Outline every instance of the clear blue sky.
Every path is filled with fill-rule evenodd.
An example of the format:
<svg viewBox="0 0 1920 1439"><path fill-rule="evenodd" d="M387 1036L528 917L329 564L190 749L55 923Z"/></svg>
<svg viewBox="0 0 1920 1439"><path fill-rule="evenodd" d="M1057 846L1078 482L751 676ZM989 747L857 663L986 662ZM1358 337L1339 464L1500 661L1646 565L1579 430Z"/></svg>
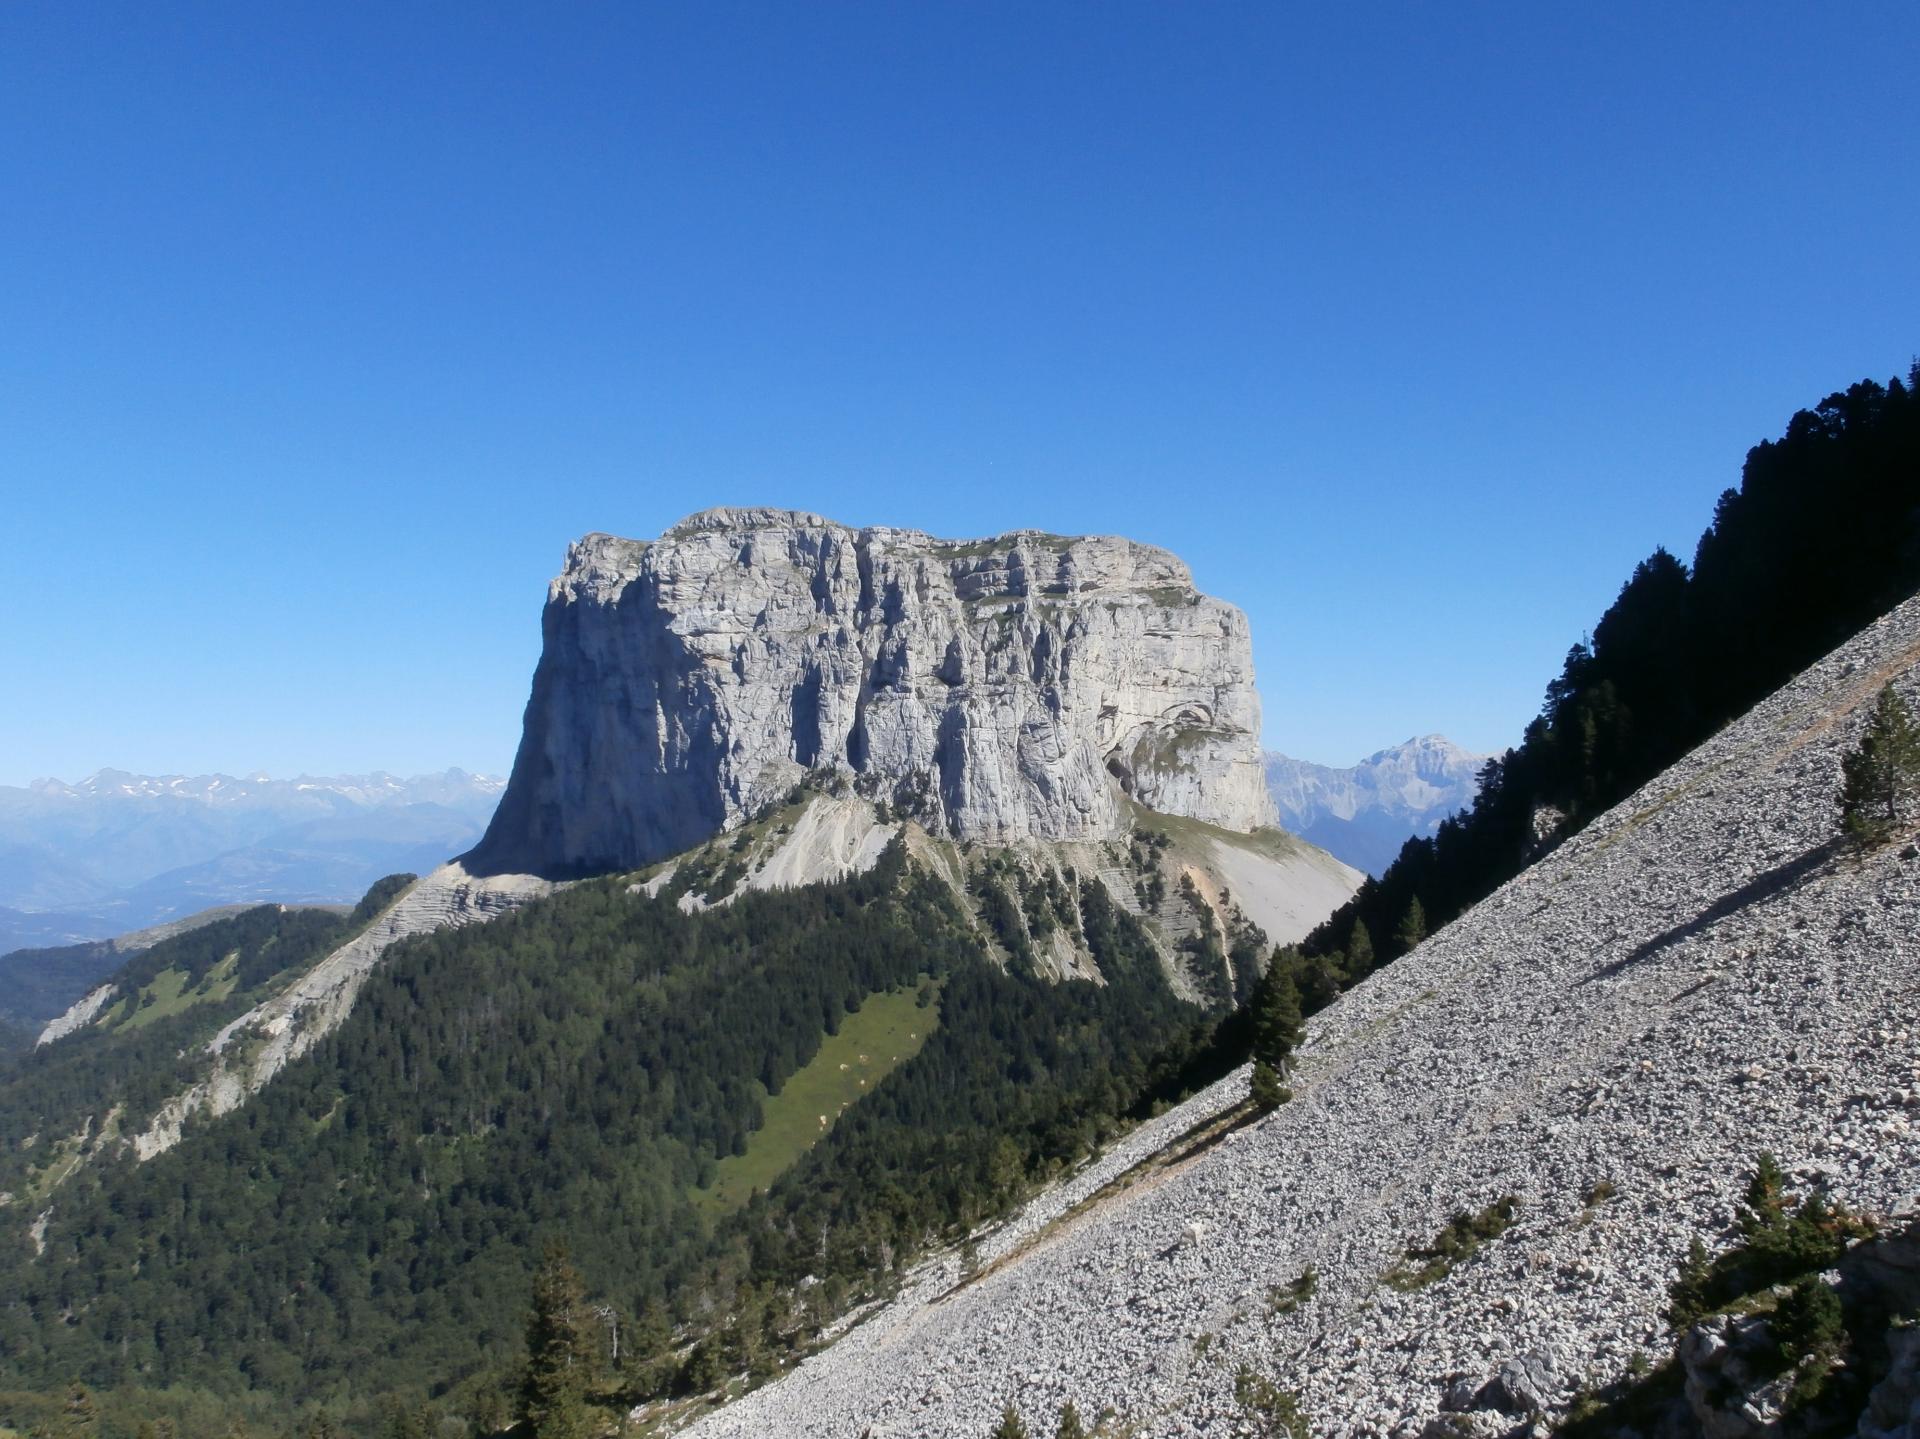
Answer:
<svg viewBox="0 0 1920 1439"><path fill-rule="evenodd" d="M1920 166L1913 162L1920 7L1151 4L104 4L9 0L0 14L0 783L93 770L505 768L537 651L540 601L569 539L592 528L643 536L714 503L771 503L966 537L1020 526L1126 534L1169 546L1252 617L1271 746L1332 763L1434 729L1481 749L1513 741L1563 654L1653 545L1690 546L1748 447L1834 387L1905 371L1920 342Z"/></svg>

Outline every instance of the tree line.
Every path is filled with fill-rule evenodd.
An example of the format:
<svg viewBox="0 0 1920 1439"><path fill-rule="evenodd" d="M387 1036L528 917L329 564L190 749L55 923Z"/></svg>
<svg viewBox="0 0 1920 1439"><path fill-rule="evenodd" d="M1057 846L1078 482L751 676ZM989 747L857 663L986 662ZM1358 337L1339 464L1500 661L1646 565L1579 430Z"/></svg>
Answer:
<svg viewBox="0 0 1920 1439"><path fill-rule="evenodd" d="M1862 381L1793 416L1781 438L1760 443L1747 456L1740 485L1721 494L1689 566L1661 547L1640 563L1587 637L1572 646L1517 748L1485 764L1473 807L1443 822L1433 836L1409 839L1393 865L1308 936L1301 948L1351 983L1488 895L1554 842L1584 826L1805 667L1920 587L1920 361L1904 380Z"/></svg>

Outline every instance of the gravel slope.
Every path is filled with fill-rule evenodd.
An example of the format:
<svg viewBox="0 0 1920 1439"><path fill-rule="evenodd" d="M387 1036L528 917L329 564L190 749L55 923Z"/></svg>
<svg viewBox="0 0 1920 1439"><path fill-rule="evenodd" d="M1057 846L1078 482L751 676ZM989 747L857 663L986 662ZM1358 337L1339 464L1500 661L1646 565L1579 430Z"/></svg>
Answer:
<svg viewBox="0 0 1920 1439"><path fill-rule="evenodd" d="M1232 1378L1245 1363L1299 1394L1315 1435L1414 1433L1455 1376L1485 1377L1501 1360L1537 1351L1551 1357L1557 1402L1664 1345L1663 1294L1691 1233L1719 1234L1760 1149L1870 1212L1913 1206L1920 1183L1920 858L1903 842L1861 859L1833 849L1840 760L1886 679L1920 701L1920 599L1865 631L1426 944L1315 1017L1291 1104L1236 1136L1055 1222L1099 1184L1245 1092L1239 1075L1136 1134L1097 1168L1042 1198L984 1249L1006 1260L959 1289L949 1266L928 1266L900 1299L800 1368L693 1427L695 1436L985 1436L1008 1399L1045 1435L1068 1397L1090 1416L1111 1405L1139 1436L1241 1433ZM1512 1193L1519 1222L1445 1279L1409 1294L1379 1277L1459 1210L1476 1208ZM1265 1295L1311 1264L1319 1293L1294 1314L1269 1319ZM1617 1194L1591 1207L1583 1196L1603 1178Z"/></svg>

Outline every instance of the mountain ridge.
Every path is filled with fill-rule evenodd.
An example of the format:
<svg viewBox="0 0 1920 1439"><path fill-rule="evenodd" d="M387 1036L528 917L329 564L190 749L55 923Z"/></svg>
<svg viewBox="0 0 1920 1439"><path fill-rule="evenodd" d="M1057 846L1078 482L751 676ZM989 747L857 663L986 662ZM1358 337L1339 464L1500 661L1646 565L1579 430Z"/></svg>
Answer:
<svg viewBox="0 0 1920 1439"><path fill-rule="evenodd" d="M1265 781L1283 825L1367 873L1378 876L1396 856L1408 837L1432 834L1442 821L1470 804L1478 790L1480 768L1492 756L1469 751L1436 733L1384 748L1345 768L1293 759L1275 750L1262 753Z"/></svg>
<svg viewBox="0 0 1920 1439"><path fill-rule="evenodd" d="M262 774L142 775L106 767L74 783L44 777L26 786L0 786L0 951L100 940L224 903L297 902L351 903L380 875L401 870L424 872L478 839L506 781L457 769L405 778L386 772L276 780Z"/></svg>
<svg viewBox="0 0 1920 1439"><path fill-rule="evenodd" d="M798 512L721 510L693 515L652 543L591 534L575 544L548 592L542 651L515 769L480 847L425 874L362 934L250 1009L181 1065L181 1085L154 1112L125 1118L142 1161L171 1150L190 1121L230 1114L345 1021L376 965L402 940L499 916L590 872L652 872L634 892L670 891L683 913L730 902L739 894L862 875L894 841L906 842L967 907L985 883L998 953L1051 979L1091 979L1089 948L1043 917L1007 916L1005 881L981 878L962 847L988 842L1005 870L1059 893L1079 890L1082 867L1144 930L1173 992L1199 1008L1226 1004L1244 984L1250 944L1299 939L1359 886L1359 873L1267 825L1271 805L1252 782L1259 711L1244 615L1193 591L1184 565L1166 552L1124 540L1019 534L981 542L948 542L887 528L855 532ZM47 1028L53 1038L87 1027L107 997L97 989ZM94 787L130 791L130 777L107 771ZM926 688L948 706L930 729ZM917 620L908 587L938 613ZM665 835L692 836L680 850L660 851ZM848 646L866 614L867 648Z"/></svg>

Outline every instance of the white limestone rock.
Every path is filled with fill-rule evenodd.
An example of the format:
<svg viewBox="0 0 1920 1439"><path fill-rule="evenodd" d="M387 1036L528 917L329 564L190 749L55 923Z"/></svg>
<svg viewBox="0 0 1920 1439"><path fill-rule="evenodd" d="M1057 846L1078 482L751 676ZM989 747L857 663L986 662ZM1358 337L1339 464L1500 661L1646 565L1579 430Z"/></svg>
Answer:
<svg viewBox="0 0 1920 1439"><path fill-rule="evenodd" d="M36 1047L43 1047L80 1030L94 1021L118 992L117 987L109 982L96 987L44 1027L36 1040Z"/></svg>
<svg viewBox="0 0 1920 1439"><path fill-rule="evenodd" d="M946 542L909 529L843 527L813 514L769 509L716 509L689 518L652 543L591 534L575 544L548 595L543 644L519 755L498 815L471 862L476 870L571 874L634 867L684 850L751 817L812 771L836 771L936 834L992 841L1107 839L1129 827L1127 801L1243 832L1275 822L1263 780L1248 625L1239 609L1195 592L1188 569L1168 552L1123 539L1018 533L976 542Z"/></svg>

